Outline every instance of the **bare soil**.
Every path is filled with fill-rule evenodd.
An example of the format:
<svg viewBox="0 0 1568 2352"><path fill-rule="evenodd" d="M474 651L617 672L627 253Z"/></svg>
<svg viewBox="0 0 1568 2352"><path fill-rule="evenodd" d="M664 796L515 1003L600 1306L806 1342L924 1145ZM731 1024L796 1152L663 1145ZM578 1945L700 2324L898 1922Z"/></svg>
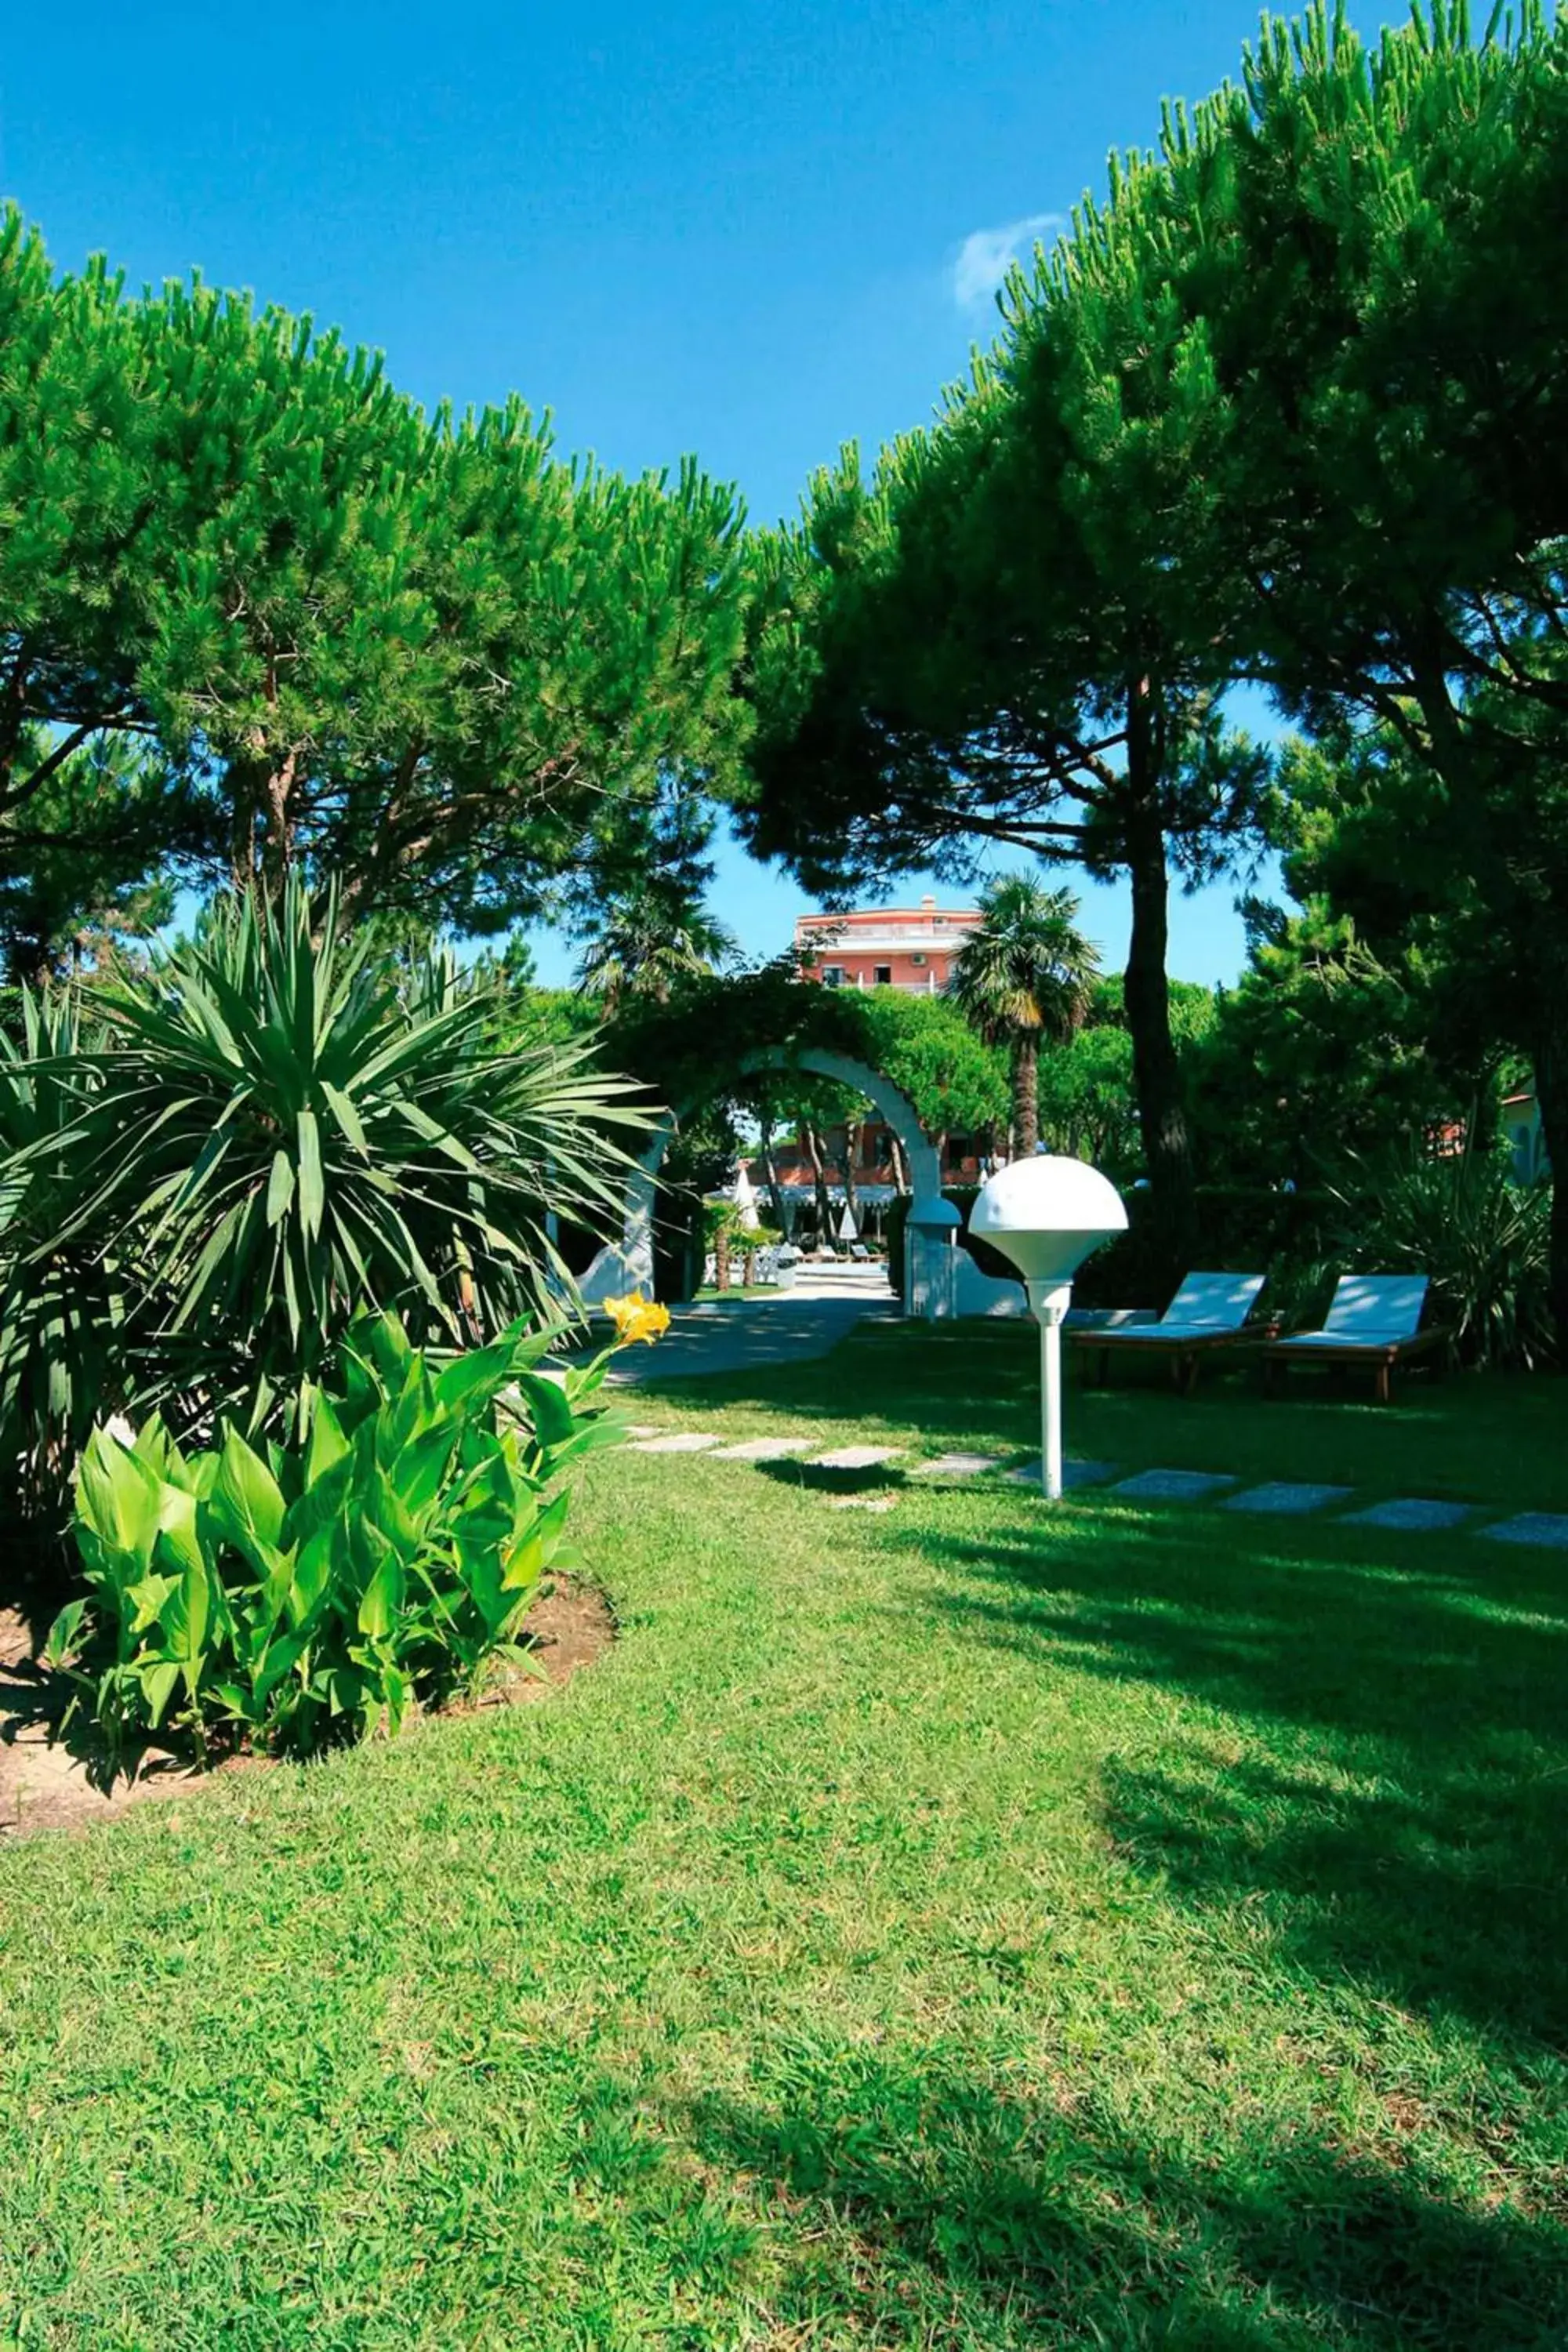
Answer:
<svg viewBox="0 0 1568 2352"><path fill-rule="evenodd" d="M106 1789L94 1777L91 1758L72 1743L49 1740L50 1718L61 1702L36 1659L33 1635L24 1616L0 1608L0 1839L44 1829L79 1829L93 1822L116 1819L132 1805L174 1795L194 1796L218 1773L277 1769L268 1759L241 1753L211 1769L197 1770L182 1758L150 1750L129 1779L122 1775ZM535 1673L514 1667L499 1675L475 1705L529 1704L542 1698L603 1654L616 1634L613 1616L602 1594L591 1586L558 1576L534 1604L524 1629L534 1643Z"/></svg>

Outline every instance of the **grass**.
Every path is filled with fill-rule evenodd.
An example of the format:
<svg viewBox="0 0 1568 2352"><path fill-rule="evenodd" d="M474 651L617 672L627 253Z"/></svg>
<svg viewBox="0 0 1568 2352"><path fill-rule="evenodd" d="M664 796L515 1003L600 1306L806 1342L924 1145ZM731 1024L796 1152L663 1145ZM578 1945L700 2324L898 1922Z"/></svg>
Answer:
<svg viewBox="0 0 1568 2352"><path fill-rule="evenodd" d="M0 1854L0 2345L121 2352L391 2352L391 2347L995 2352L1084 2346L1237 2352L1561 2347L1568 2337L1568 1882L1565 1562L1552 1554L1080 1499L1056 1512L1016 1489L888 1485L889 1511L847 1510L809 1473L630 1454L595 1464L580 1529L618 1606L624 1635L606 1662L540 1706L457 1721L309 1769L243 1774L80 1839L40 1838ZM1394 1408L1121 1392L1070 1401L1075 1450L1489 1500L1563 1507L1562 1390L1456 1381ZM862 1331L827 1362L638 1395L636 1411L738 1434L790 1425L921 1445L1030 1442L1028 1334Z"/></svg>

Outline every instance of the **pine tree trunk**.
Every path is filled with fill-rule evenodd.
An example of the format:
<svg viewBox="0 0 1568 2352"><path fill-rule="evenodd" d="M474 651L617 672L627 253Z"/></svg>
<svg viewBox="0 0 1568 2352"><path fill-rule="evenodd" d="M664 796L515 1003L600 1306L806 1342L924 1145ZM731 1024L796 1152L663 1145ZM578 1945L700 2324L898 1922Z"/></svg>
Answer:
<svg viewBox="0 0 1568 2352"><path fill-rule="evenodd" d="M761 1129L760 1151L774 1225L787 1235L789 1229L784 1212L784 1203L773 1148L773 1129L770 1121L763 1121Z"/></svg>
<svg viewBox="0 0 1568 2352"><path fill-rule="evenodd" d="M864 1129L862 1121L848 1121L846 1128L846 1155L845 1185L847 1204L858 1237L859 1231L859 1220L856 1174L856 1163L862 1146Z"/></svg>
<svg viewBox="0 0 1568 2352"><path fill-rule="evenodd" d="M1037 1089L1038 1086L1038 1034L1033 1030L1020 1030L1016 1039L1014 1050L1014 1123L1016 1156L1023 1159L1033 1158L1038 1142Z"/></svg>
<svg viewBox="0 0 1568 2352"><path fill-rule="evenodd" d="M830 1245L832 1241L832 1207L826 1174L821 1140L813 1124L805 1122L800 1131L811 1168L819 1224L819 1245Z"/></svg>
<svg viewBox="0 0 1568 2352"><path fill-rule="evenodd" d="M1171 1026L1167 968L1169 887L1163 835L1156 811L1150 811L1145 820L1130 831L1128 844L1132 907L1123 998L1132 1050L1134 1085L1142 1143L1155 1209L1173 1281L1186 1270L1197 1238L1194 1162L1183 1076Z"/></svg>
<svg viewBox="0 0 1568 2352"><path fill-rule="evenodd" d="M1533 1061L1537 1103L1544 1144L1552 1172L1553 1193L1549 1244L1549 1297L1556 1334L1559 1366L1568 1371L1568 954L1552 960L1563 969L1538 977L1535 996Z"/></svg>

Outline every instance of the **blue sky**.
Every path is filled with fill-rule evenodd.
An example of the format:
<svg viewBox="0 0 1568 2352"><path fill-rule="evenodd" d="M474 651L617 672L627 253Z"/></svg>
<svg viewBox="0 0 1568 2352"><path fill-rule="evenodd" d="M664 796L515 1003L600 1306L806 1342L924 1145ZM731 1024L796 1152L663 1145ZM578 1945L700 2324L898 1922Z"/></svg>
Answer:
<svg viewBox="0 0 1568 2352"><path fill-rule="evenodd" d="M277 0L266 10L77 3L34 12L0 62L0 187L41 224L60 265L102 249L137 282L200 268L385 351L394 377L422 399L482 404L513 390L554 415L561 442L626 470L673 463L687 450L739 488L759 520L793 510L806 475L851 438L868 448L928 416L940 390L993 330L992 291L1008 256L1102 184L1108 150L1152 139L1163 94L1199 96L1235 70L1258 14L1248 0L847 0L550 9L480 4L451 12L363 0ZM783 946L803 894L730 849L721 863L719 909L756 954ZM1177 903L1171 963L1185 978L1231 978L1243 952L1228 886ZM1126 943L1125 892L1085 885L1085 925L1114 961ZM545 946L544 976L564 974L565 950Z"/></svg>

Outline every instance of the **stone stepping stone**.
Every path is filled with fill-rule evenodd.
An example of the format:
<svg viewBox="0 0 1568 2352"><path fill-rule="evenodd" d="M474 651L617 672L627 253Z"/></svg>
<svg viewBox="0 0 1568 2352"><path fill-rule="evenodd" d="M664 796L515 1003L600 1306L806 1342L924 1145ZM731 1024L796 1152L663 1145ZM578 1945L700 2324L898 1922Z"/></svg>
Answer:
<svg viewBox="0 0 1568 2352"><path fill-rule="evenodd" d="M1328 1505L1347 1499L1354 1490L1349 1486L1306 1482L1269 1482L1226 1497L1222 1507L1227 1510L1277 1516L1304 1516L1317 1511Z"/></svg>
<svg viewBox="0 0 1568 2352"><path fill-rule="evenodd" d="M958 1451L941 1455L916 1466L913 1475L923 1478L951 1475L978 1475L999 1467L1004 1457L972 1452Z"/></svg>
<svg viewBox="0 0 1568 2352"><path fill-rule="evenodd" d="M1526 1513L1480 1528L1478 1533L1486 1539L1517 1545L1568 1549L1568 1516L1539 1513Z"/></svg>
<svg viewBox="0 0 1568 2352"><path fill-rule="evenodd" d="M627 1424L626 1433L630 1440L640 1440L657 1436L659 1433L659 1424Z"/></svg>
<svg viewBox="0 0 1568 2352"><path fill-rule="evenodd" d="M637 1441L630 1449L648 1454L668 1454L697 1453L715 1446L718 1443L717 1434L682 1432Z"/></svg>
<svg viewBox="0 0 1568 2352"><path fill-rule="evenodd" d="M756 1463L773 1461L805 1454L817 1441L806 1436L763 1436L721 1447L710 1458Z"/></svg>
<svg viewBox="0 0 1568 2352"><path fill-rule="evenodd" d="M848 1445L812 1457L807 1466L837 1470L857 1470L873 1467L899 1457L905 1449L896 1447L867 1445Z"/></svg>
<svg viewBox="0 0 1568 2352"><path fill-rule="evenodd" d="M1110 1490L1114 1496L1133 1500L1165 1501L1198 1500L1237 1483L1232 1474L1209 1474L1201 1472L1155 1468L1121 1481Z"/></svg>
<svg viewBox="0 0 1568 2352"><path fill-rule="evenodd" d="M1423 1498L1398 1498L1388 1500L1346 1516L1339 1524L1418 1532L1435 1532L1455 1528L1473 1514L1473 1505Z"/></svg>
<svg viewBox="0 0 1568 2352"><path fill-rule="evenodd" d="M1070 1460L1064 1462L1062 1477L1064 1493L1104 1484L1115 1475L1118 1465L1102 1462ZM1041 1484L1040 1464L1036 1462L1014 1468L1005 1474L1008 1482L1018 1486L1038 1487Z"/></svg>
<svg viewBox="0 0 1568 2352"><path fill-rule="evenodd" d="M831 1498L829 1507L838 1511L857 1510L879 1513L889 1512L894 1508L898 1498L893 1493L872 1496L850 1496Z"/></svg>

